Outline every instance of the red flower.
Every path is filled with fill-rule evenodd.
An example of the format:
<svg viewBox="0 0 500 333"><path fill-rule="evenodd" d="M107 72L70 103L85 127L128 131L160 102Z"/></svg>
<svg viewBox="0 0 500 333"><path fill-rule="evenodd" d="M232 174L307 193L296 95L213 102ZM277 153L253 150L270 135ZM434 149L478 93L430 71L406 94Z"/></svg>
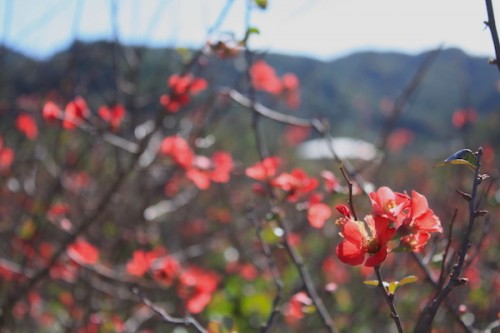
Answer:
<svg viewBox="0 0 500 333"><path fill-rule="evenodd" d="M293 295L291 299L287 305L284 310L285 319L289 325L295 325L304 317L304 313L303 308L312 304L312 299L304 292L299 292Z"/></svg>
<svg viewBox="0 0 500 333"><path fill-rule="evenodd" d="M179 136L173 136L167 137L162 141L160 148L160 152L165 155L172 158L178 165L185 169L191 168L195 157L194 153L186 140Z"/></svg>
<svg viewBox="0 0 500 333"><path fill-rule="evenodd" d="M428 206L427 198L416 191L412 191L410 209L407 217L403 221L399 232L405 235L401 239L401 245L408 247L413 251L420 252L430 237L430 233L435 232L441 233L443 231L440 220Z"/></svg>
<svg viewBox="0 0 500 333"><path fill-rule="evenodd" d="M280 158L275 156L267 157L261 161L256 163L250 167L246 168L245 173L248 177L258 180L262 181L266 181L270 179L275 176L278 167L281 162Z"/></svg>
<svg viewBox="0 0 500 333"><path fill-rule="evenodd" d="M209 188L211 181L219 183L224 183L229 181L230 173L233 168L233 161L230 154L223 152L216 152L210 160L204 156L196 156L192 167L187 170L186 176L199 188L203 190Z"/></svg>
<svg viewBox="0 0 500 333"><path fill-rule="evenodd" d="M311 178L301 169L296 168L290 173L283 173L271 181L272 186L279 188L287 192L286 196L288 201L293 202L297 201L301 195L307 194L315 189L318 185L318 180L315 178Z"/></svg>
<svg viewBox="0 0 500 333"><path fill-rule="evenodd" d="M11 148L7 147L4 146L3 139L4 138L0 137L0 171L7 170L10 166L12 163L14 159L14 152Z"/></svg>
<svg viewBox="0 0 500 333"><path fill-rule="evenodd" d="M152 263L152 270L154 279L168 286L172 285L175 280L178 276L180 272L181 267L177 259L170 255L166 255L156 260Z"/></svg>
<svg viewBox="0 0 500 333"><path fill-rule="evenodd" d="M367 215L365 218L366 225L360 221L347 220L342 229L342 235L344 239L337 247L336 251L339 258L342 262L351 265L359 265L364 262L366 266L371 267L380 265L385 259L388 253L387 242L394 236L395 229L390 227L390 221L384 217ZM368 258L364 261L367 254Z"/></svg>
<svg viewBox="0 0 500 333"><path fill-rule="evenodd" d="M99 116L106 122L109 124L111 131L115 132L119 128L124 117L126 111L122 105L117 104L111 107L101 106L98 111Z"/></svg>
<svg viewBox="0 0 500 333"><path fill-rule="evenodd" d="M341 188L340 182L338 180L335 175L331 172L327 170L323 170L322 172L321 170L321 178L323 179L324 183L324 187L327 192L338 192Z"/></svg>
<svg viewBox="0 0 500 333"><path fill-rule="evenodd" d="M283 75L281 79L281 93L286 105L291 109L295 109L299 106L300 102L299 85L299 81L295 74L289 73Z"/></svg>
<svg viewBox="0 0 500 333"><path fill-rule="evenodd" d="M38 130L37 125L35 121L30 115L22 113L16 119L15 125L16 125L17 130L18 130L25 135L28 139L33 140L38 136Z"/></svg>
<svg viewBox="0 0 500 333"><path fill-rule="evenodd" d="M328 205L327 205L323 203L316 203L314 204L313 204L308 208L307 215L308 220L311 226L315 228L322 228L324 225L325 221L331 217L331 211Z"/></svg>
<svg viewBox="0 0 500 333"><path fill-rule="evenodd" d="M461 129L466 127L473 123L477 120L478 115L476 110L471 108L467 108L465 109L458 109L453 113L452 118L452 123L456 128Z"/></svg>
<svg viewBox="0 0 500 333"><path fill-rule="evenodd" d="M68 247L67 252L70 258L74 260L79 264L94 264L98 261L99 257L99 253L98 249L86 241L82 239L78 239Z"/></svg>
<svg viewBox="0 0 500 333"><path fill-rule="evenodd" d="M54 103L50 101L46 102L42 110L42 117L47 121L57 121L61 119L62 117L62 112L60 108Z"/></svg>
<svg viewBox="0 0 500 333"><path fill-rule="evenodd" d="M275 70L264 61L260 60L255 62L250 69L250 74L254 88L257 90L262 90L268 92L272 94L279 94L282 88L280 81L276 75Z"/></svg>
<svg viewBox="0 0 500 333"><path fill-rule="evenodd" d="M379 215L392 220L396 223L399 219L398 227L400 225L401 219L404 217L400 214L410 205L410 199L407 195L399 193L395 193L389 188L384 186L379 188L376 192L369 193L372 207L372 211L374 215Z"/></svg>
<svg viewBox="0 0 500 333"><path fill-rule="evenodd" d="M141 250L134 251L132 259L127 262L126 266L126 270L129 274L140 277L144 275L149 269L151 264L154 259L150 252L145 251Z"/></svg>
<svg viewBox="0 0 500 333"><path fill-rule="evenodd" d="M189 312L195 314L202 312L211 300L213 293L216 289L219 281L219 277L215 272L205 271L200 268L192 266L182 272L179 277L178 293L180 297L186 299L186 307Z"/></svg>
<svg viewBox="0 0 500 333"><path fill-rule="evenodd" d="M74 100L67 104L64 113L63 128L71 130L76 128L84 119L88 117L89 112L86 101L82 97L78 96Z"/></svg>
<svg viewBox="0 0 500 333"><path fill-rule="evenodd" d="M177 112L183 106L189 103L191 95L196 95L207 88L208 84L203 78L194 78L190 73L182 76L174 74L169 79L167 84L170 90L169 95L165 94L160 97L160 104L166 108L170 112Z"/></svg>

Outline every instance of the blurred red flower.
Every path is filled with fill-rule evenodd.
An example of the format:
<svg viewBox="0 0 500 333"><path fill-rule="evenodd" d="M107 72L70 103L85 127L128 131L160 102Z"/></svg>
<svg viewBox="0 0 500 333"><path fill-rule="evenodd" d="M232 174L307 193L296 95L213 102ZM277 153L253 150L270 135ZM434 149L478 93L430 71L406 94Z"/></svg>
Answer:
<svg viewBox="0 0 500 333"><path fill-rule="evenodd" d="M15 125L18 131L19 131L25 135L28 139L33 140L38 136L38 130L37 125L34 119L29 115L25 113L20 113L16 119Z"/></svg>
<svg viewBox="0 0 500 333"><path fill-rule="evenodd" d="M98 249L83 239L79 238L72 244L68 247L67 252L70 258L74 260L79 264L94 264L98 261L99 257L99 253Z"/></svg>
<svg viewBox="0 0 500 333"><path fill-rule="evenodd" d="M276 175L277 169L281 162L281 158L274 156L264 158L262 161L256 163L251 166L246 168L245 173L248 177L258 180L263 181L269 180Z"/></svg>
<svg viewBox="0 0 500 333"><path fill-rule="evenodd" d="M98 111L98 115L106 122L109 124L110 130L114 132L118 130L125 116L126 111L122 105L118 104L111 107L105 106L101 106Z"/></svg>

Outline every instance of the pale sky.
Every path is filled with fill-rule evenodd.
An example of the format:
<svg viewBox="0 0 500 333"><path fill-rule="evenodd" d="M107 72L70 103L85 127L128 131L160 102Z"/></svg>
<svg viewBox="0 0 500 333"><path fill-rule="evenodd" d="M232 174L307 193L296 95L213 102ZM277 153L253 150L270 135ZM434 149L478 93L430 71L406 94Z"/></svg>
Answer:
<svg viewBox="0 0 500 333"><path fill-rule="evenodd" d="M249 23L260 30L261 34L252 37L250 46L255 50L282 53L306 55L322 59L330 59L361 50L396 51L414 54L434 48L442 44L446 47L459 47L469 54L491 57L495 54L491 37L483 22L487 20L485 1L475 0L269 0L268 10L253 9ZM206 39L208 30L214 23L228 0L0 0L0 43L42 59L66 47L76 38L88 41L108 39L112 36L112 3L116 3L119 41L127 43L143 44L149 46L200 47ZM246 28L246 12L247 0L234 0L219 32L233 32L238 37L242 37ZM493 0L497 21L500 22L500 1Z"/></svg>

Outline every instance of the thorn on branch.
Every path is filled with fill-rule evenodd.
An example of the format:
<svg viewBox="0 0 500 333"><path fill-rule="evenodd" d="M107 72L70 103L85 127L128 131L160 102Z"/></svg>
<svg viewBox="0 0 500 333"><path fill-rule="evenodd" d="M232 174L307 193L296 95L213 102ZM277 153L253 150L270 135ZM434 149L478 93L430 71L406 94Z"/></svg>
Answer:
<svg viewBox="0 0 500 333"><path fill-rule="evenodd" d="M474 216L476 217L480 217L483 216L488 215L488 211L486 210L477 210L474 212Z"/></svg>
<svg viewBox="0 0 500 333"><path fill-rule="evenodd" d="M472 198L470 194L467 193L460 190L456 190L457 195L458 194L464 199L468 202L470 202Z"/></svg>

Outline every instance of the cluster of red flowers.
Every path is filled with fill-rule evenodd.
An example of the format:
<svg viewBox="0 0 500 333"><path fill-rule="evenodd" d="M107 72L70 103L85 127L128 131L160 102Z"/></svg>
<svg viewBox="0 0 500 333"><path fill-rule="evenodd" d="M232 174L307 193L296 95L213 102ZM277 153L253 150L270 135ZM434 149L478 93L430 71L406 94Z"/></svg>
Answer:
<svg viewBox="0 0 500 333"><path fill-rule="evenodd" d="M465 108L463 109L458 109L453 113L452 118L452 123L456 128L461 129L462 129L477 121L478 115L477 111L475 109L471 108Z"/></svg>
<svg viewBox="0 0 500 333"><path fill-rule="evenodd" d="M278 168L281 162L278 157L272 156L264 159L247 168L245 172L247 176L253 179L266 182L271 188L275 188L284 191L284 198L289 202L295 203L308 195L307 208L307 218L312 227L319 228L323 227L325 222L331 215L331 211L330 207L322 202L322 197L320 193L314 192L319 184L318 178L310 177L302 169L296 168L289 172L285 172L278 174ZM258 192L262 192L262 188L259 186L254 189Z"/></svg>
<svg viewBox="0 0 500 333"><path fill-rule="evenodd" d="M154 280L168 287L175 285L176 290L179 297L185 300L186 309L191 313L196 314L201 312L210 302L219 282L220 278L215 272L207 271L195 266L182 267L175 257L168 254L165 249L160 248L150 251L137 250L133 253L133 257L129 260L126 266L127 272L133 276L142 277L149 272Z"/></svg>
<svg viewBox="0 0 500 333"><path fill-rule="evenodd" d="M198 188L204 190L209 188L211 182L222 183L228 182L230 178L230 173L233 168L233 161L231 155L226 152L215 152L210 159L206 156L196 155L186 140L179 136L171 136L165 138L162 142L160 148L160 152L164 155L169 157L180 167L185 170L187 178L191 180Z"/></svg>
<svg viewBox="0 0 500 333"><path fill-rule="evenodd" d="M207 88L208 85L205 79L201 78L196 78L189 74L183 75L173 74L168 80L167 85L169 89L169 94L163 94L160 98L160 104L167 110L172 113L180 110L180 108L186 105L190 102L190 97L196 95Z"/></svg>
<svg viewBox="0 0 500 333"><path fill-rule="evenodd" d="M420 252L428 241L432 232L442 232L442 227L439 219L428 206L427 198L413 190L410 196L405 193L393 192L389 187L381 187L375 192L369 193L372 207L372 214L365 217L364 221L355 221L346 205L340 205L335 208L343 215L336 222L341 228L341 234L344 239L337 247L337 255L342 262L352 265L364 264L369 267L378 266L384 261L390 250L388 242L399 239L398 250Z"/></svg>
<svg viewBox="0 0 500 333"><path fill-rule="evenodd" d="M49 122L57 122L62 121L63 128L69 130L73 130L80 126L82 123L90 117L91 113L84 98L79 96L69 102L63 110L55 103L51 101L46 102L42 110L42 117ZM117 104L111 107L103 106L98 110L98 114L101 119L108 124L111 131L116 131L120 126L125 116L125 110L123 106L119 104Z"/></svg>
<svg viewBox="0 0 500 333"><path fill-rule="evenodd" d="M255 89L265 91L271 94L279 96L283 98L288 107L293 109L298 107L300 103L299 86L299 81L295 74L289 73L284 74L281 78L278 78L274 69L263 60L256 61L250 69L250 75L252 80L252 84Z"/></svg>

